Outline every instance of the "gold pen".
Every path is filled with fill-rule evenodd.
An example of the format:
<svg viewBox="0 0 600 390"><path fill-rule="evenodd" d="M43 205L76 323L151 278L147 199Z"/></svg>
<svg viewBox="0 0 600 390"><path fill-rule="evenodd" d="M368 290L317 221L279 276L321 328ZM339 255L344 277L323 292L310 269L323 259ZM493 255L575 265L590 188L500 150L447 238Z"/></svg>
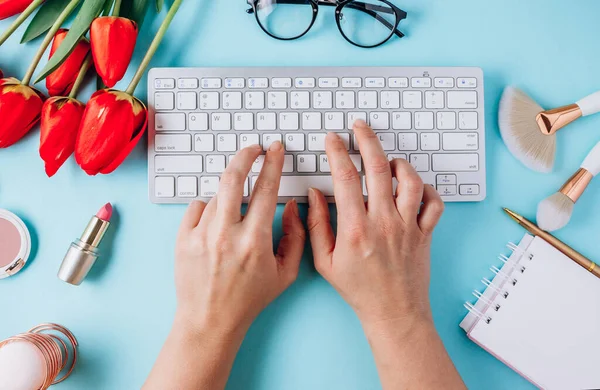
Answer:
<svg viewBox="0 0 600 390"><path fill-rule="evenodd" d="M502 209L514 220L532 234L543 239L585 269L600 279L600 267L596 264L560 240L549 233L542 230L539 227L522 216L506 208Z"/></svg>

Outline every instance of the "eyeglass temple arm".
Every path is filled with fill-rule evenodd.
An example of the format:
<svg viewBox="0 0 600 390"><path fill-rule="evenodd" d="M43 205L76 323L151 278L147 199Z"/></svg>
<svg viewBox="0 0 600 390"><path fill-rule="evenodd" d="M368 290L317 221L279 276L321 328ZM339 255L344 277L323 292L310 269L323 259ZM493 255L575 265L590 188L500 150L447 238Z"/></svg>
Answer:
<svg viewBox="0 0 600 390"><path fill-rule="evenodd" d="M399 37L404 37L403 33L376 12L377 11L384 13L391 13L389 8L365 3L356 1L348 4L346 6L366 13L382 23L386 27L391 30ZM306 4L306 0L276 0L277 3L284 4ZM406 19L407 13L394 5L392 5L395 12L399 15L399 19L401 20ZM337 4L326 1L319 1L319 5L337 6ZM254 9L251 8L246 11L249 15L254 13Z"/></svg>

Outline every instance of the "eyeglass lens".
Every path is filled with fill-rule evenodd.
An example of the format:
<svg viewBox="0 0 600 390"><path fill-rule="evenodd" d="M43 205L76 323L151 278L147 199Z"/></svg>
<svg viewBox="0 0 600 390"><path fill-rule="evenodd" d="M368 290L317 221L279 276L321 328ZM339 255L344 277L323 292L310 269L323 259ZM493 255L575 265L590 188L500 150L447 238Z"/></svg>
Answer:
<svg viewBox="0 0 600 390"><path fill-rule="evenodd" d="M256 7L257 18L264 29L273 36L283 39L291 39L301 36L311 25L313 18L313 9L309 0L301 0L293 1L285 0L281 1L275 0L259 0Z"/></svg>
<svg viewBox="0 0 600 390"><path fill-rule="evenodd" d="M358 45L365 46L372 46L380 44L390 38L396 23L396 15L392 7L385 3L377 0L363 0L349 3L343 7L339 16L340 26L343 33L349 40Z"/></svg>

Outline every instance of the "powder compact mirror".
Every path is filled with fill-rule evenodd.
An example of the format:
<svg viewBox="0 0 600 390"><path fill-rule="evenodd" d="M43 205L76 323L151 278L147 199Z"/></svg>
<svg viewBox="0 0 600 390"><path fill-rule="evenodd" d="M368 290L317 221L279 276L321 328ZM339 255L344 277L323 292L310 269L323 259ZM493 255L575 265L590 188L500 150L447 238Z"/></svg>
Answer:
<svg viewBox="0 0 600 390"><path fill-rule="evenodd" d="M29 257L31 250L31 237L29 231L23 221L14 214L6 210L0 209L0 279L6 278L19 272L25 265Z"/></svg>

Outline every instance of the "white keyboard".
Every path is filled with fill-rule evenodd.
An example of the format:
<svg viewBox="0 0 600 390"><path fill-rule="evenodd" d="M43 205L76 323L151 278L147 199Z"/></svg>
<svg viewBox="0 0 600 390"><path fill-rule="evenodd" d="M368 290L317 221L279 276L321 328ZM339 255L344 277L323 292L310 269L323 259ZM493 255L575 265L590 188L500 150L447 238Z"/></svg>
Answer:
<svg viewBox="0 0 600 390"><path fill-rule="evenodd" d="M308 187L318 188L333 202L333 186L324 143L327 132L335 131L344 139L358 171L364 173L359 151L351 130L354 121L359 118L367 121L378 135L388 158L406 158L416 169L427 184L433 185L447 202L484 200L486 193L486 176L483 71L478 67L258 67L254 68L159 68L150 70L148 96L150 112L149 129L149 197L153 203L186 203L196 199L207 201L217 193L220 176L237 150L253 144L261 144L266 151L273 141L282 141L286 152L279 197L281 203L293 198L306 203ZM244 198L246 203L264 162L262 156L256 160L246 184Z"/></svg>

